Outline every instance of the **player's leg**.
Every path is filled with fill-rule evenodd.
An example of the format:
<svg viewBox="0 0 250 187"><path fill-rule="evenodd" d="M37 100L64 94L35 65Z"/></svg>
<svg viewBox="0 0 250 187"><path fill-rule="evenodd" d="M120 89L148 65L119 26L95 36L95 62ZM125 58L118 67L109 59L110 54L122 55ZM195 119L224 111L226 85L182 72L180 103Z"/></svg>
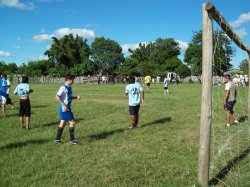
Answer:
<svg viewBox="0 0 250 187"><path fill-rule="evenodd" d="M25 111L26 121L26 129L30 129L30 124L31 110L30 101L31 100L27 99L24 101L25 105L24 103L25 108L24 111L25 109L24 113Z"/></svg>
<svg viewBox="0 0 250 187"><path fill-rule="evenodd" d="M19 115L19 120L21 128L25 128L24 125L24 112L25 114L23 104L23 100L20 99Z"/></svg>
<svg viewBox="0 0 250 187"><path fill-rule="evenodd" d="M139 115L139 113L140 105L136 105L138 106L135 106L135 127L138 127Z"/></svg>
<svg viewBox="0 0 250 187"><path fill-rule="evenodd" d="M231 114L230 111L227 111L226 117L227 125L228 127L232 126L230 124L230 118Z"/></svg>
<svg viewBox="0 0 250 187"><path fill-rule="evenodd" d="M23 116L20 116L19 119L20 124L21 128L25 128L23 122L24 124L24 122L23 118L24 120Z"/></svg>
<svg viewBox="0 0 250 187"><path fill-rule="evenodd" d="M74 133L75 127L75 125L76 123L74 119L70 121L69 122L69 131L70 139L70 143L73 144L73 145L78 143L75 139Z"/></svg>
<svg viewBox="0 0 250 187"><path fill-rule="evenodd" d="M5 117L7 116L6 111L6 104L7 100L6 97L2 96L0 96L1 98L1 100L2 112Z"/></svg>
<svg viewBox="0 0 250 187"><path fill-rule="evenodd" d="M63 132L63 130L66 124L66 121L62 120L61 120L59 125L58 128L56 137L54 141L55 143L59 143L62 141L60 140Z"/></svg>

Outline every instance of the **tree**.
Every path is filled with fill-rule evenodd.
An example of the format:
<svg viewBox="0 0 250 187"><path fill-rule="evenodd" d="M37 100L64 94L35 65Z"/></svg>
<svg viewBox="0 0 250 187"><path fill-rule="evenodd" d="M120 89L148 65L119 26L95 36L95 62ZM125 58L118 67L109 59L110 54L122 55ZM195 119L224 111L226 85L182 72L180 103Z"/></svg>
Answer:
<svg viewBox="0 0 250 187"><path fill-rule="evenodd" d="M75 38L72 34L69 34L60 39L55 38L57 37L52 37L52 44L50 49L44 52L46 53L43 54L47 55L50 61L53 62L56 67L59 68L63 65L67 67L68 68L70 68L78 64L85 63L89 63L90 49L90 48L87 43L87 39L83 41L83 39L77 35Z"/></svg>
<svg viewBox="0 0 250 187"><path fill-rule="evenodd" d="M239 66L240 70L244 72L243 73L244 75L248 75L249 73L249 63L247 59L246 59L242 61Z"/></svg>
<svg viewBox="0 0 250 187"><path fill-rule="evenodd" d="M133 58L129 57L125 58L125 61L123 65L121 66L120 67L118 71L120 75L131 76L136 76L134 75L139 76L140 74L140 73L139 69L138 64Z"/></svg>
<svg viewBox="0 0 250 187"><path fill-rule="evenodd" d="M122 53L122 49L118 43L114 41L109 39L105 39L104 37L97 37L91 45L91 52L92 56L91 57L93 60L94 66L98 67L97 68L97 70L100 74L105 73L111 74L115 73L119 66L123 64L125 59Z"/></svg>
<svg viewBox="0 0 250 187"><path fill-rule="evenodd" d="M187 65L183 64L181 64L176 68L175 72L182 78L183 78L187 77L191 75L191 72Z"/></svg>
<svg viewBox="0 0 250 187"><path fill-rule="evenodd" d="M180 53L180 48L178 43L172 38L165 39L159 38L153 43L152 44L152 48L149 55L150 61L152 61L158 64L163 64L167 61L166 60L170 59L174 57L177 57Z"/></svg>
<svg viewBox="0 0 250 187"><path fill-rule="evenodd" d="M222 75L224 72L229 70L232 66L230 62L234 54L234 51L231 45L231 43L227 36L221 31L215 31L213 34L213 38L214 60L213 68L214 72L214 75ZM191 67L191 71L193 75L201 75L202 67L202 31L198 31L194 33L192 40L189 45L189 46L186 51L184 56L184 60L187 64L187 65Z"/></svg>

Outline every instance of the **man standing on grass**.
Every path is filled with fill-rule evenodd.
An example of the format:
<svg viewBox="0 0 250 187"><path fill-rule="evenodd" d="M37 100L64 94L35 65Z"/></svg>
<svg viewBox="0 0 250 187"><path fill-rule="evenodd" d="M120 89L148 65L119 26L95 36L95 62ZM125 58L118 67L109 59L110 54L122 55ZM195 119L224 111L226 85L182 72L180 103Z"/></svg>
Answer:
<svg viewBox="0 0 250 187"><path fill-rule="evenodd" d="M129 85L126 86L125 93L126 96L129 96L128 105L129 103L129 112L131 116L131 121L132 127L131 125L130 129L136 128L138 127L139 115L140 103L144 104L144 93L143 89L140 84L136 83L135 84L135 79L134 77L130 77L129 80Z"/></svg>
<svg viewBox="0 0 250 187"><path fill-rule="evenodd" d="M69 128L70 140L70 144L74 145L78 143L75 139L74 134L75 125L75 121L73 113L71 111L71 105L72 99L75 99L80 100L80 96L73 96L72 93L72 86L74 82L74 78L76 78L72 75L67 75L65 78L65 82L64 86L61 86L55 97L56 100L59 104L58 109L59 107L60 115L60 123L58 129L58 131L56 137L54 141L56 143L61 143L61 136L64 128L66 124L66 122L69 122Z"/></svg>
<svg viewBox="0 0 250 187"><path fill-rule="evenodd" d="M17 93L20 97L20 104L19 115L19 119L21 127L21 128L25 128L24 125L24 115L26 118L26 129L30 129L30 125L31 107L29 97L30 93L31 93L34 91L30 88L29 79L27 76L23 76L22 81L22 83L18 84L19 85L15 88L14 92L15 96Z"/></svg>
<svg viewBox="0 0 250 187"><path fill-rule="evenodd" d="M233 109L236 102L236 90L235 85L231 80L231 78L229 74L225 74L227 75L224 75L225 93L224 98L224 108L227 112L226 119L228 128L229 127L231 126L230 121L230 120L231 115L234 119L234 122L237 126L238 122L238 120L235 113Z"/></svg>

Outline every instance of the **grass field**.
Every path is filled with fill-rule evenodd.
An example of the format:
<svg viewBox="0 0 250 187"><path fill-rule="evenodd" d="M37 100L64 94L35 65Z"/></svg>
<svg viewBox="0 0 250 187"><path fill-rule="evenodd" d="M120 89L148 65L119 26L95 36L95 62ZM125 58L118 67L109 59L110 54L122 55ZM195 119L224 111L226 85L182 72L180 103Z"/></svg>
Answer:
<svg viewBox="0 0 250 187"><path fill-rule="evenodd" d="M158 84L153 85L149 91L145 88L145 103L140 110L139 129L129 130L130 122L130 117L128 113L127 98L124 94L125 85L120 84L114 85L87 85L73 84L73 91L74 95L78 94L83 98L79 101L73 101L72 107L77 123L75 133L76 139L81 143L77 145L70 145L68 127L65 128L62 137L63 144L53 144L59 122L59 115L54 97L60 86L59 84L36 84L31 85L34 91L31 96L32 113L30 130L21 129L18 122L18 96L11 96L16 102L16 109L7 108L8 118L0 117L0 186L37 186L145 186L194 186L197 182L198 153L199 149L199 132L201 89L201 84L183 84L169 87L170 95L164 95L162 85ZM223 100L223 86L214 88L212 141L211 146L211 178L214 177L238 155L238 160L231 165L227 172L222 173L223 177L212 185L227 186L250 186L250 159L248 153L239 156L244 150L249 149L250 141L250 123L243 120L247 112L247 93L246 88L240 88L239 99L236 106L237 114L241 121L240 125L226 128L225 123L225 113L222 106Z"/></svg>

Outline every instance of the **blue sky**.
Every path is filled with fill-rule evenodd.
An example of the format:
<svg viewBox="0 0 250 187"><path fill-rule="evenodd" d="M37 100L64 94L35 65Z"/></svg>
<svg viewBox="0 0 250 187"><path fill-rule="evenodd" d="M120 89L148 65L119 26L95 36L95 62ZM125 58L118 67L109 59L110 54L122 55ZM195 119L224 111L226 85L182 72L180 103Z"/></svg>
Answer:
<svg viewBox="0 0 250 187"><path fill-rule="evenodd" d="M70 33L77 34L85 39L88 39L89 44L93 41L95 37L105 37L116 41L122 46L124 54L128 54L127 49L130 48L135 49L141 42L152 42L159 37L164 38L173 38L178 41L182 49L181 59L183 58L183 54L193 36L193 32L202 29L202 4L208 2L203 0L0 0L0 60L9 63L13 62L19 65L34 60L47 59L43 52L51 46L51 36L61 37ZM250 47L250 38L248 33L250 32L250 6L248 0L215 0L211 1L239 35L246 44ZM236 68L242 59L247 58L246 53L239 51L232 62ZM216 29L216 24L213 25Z"/></svg>

